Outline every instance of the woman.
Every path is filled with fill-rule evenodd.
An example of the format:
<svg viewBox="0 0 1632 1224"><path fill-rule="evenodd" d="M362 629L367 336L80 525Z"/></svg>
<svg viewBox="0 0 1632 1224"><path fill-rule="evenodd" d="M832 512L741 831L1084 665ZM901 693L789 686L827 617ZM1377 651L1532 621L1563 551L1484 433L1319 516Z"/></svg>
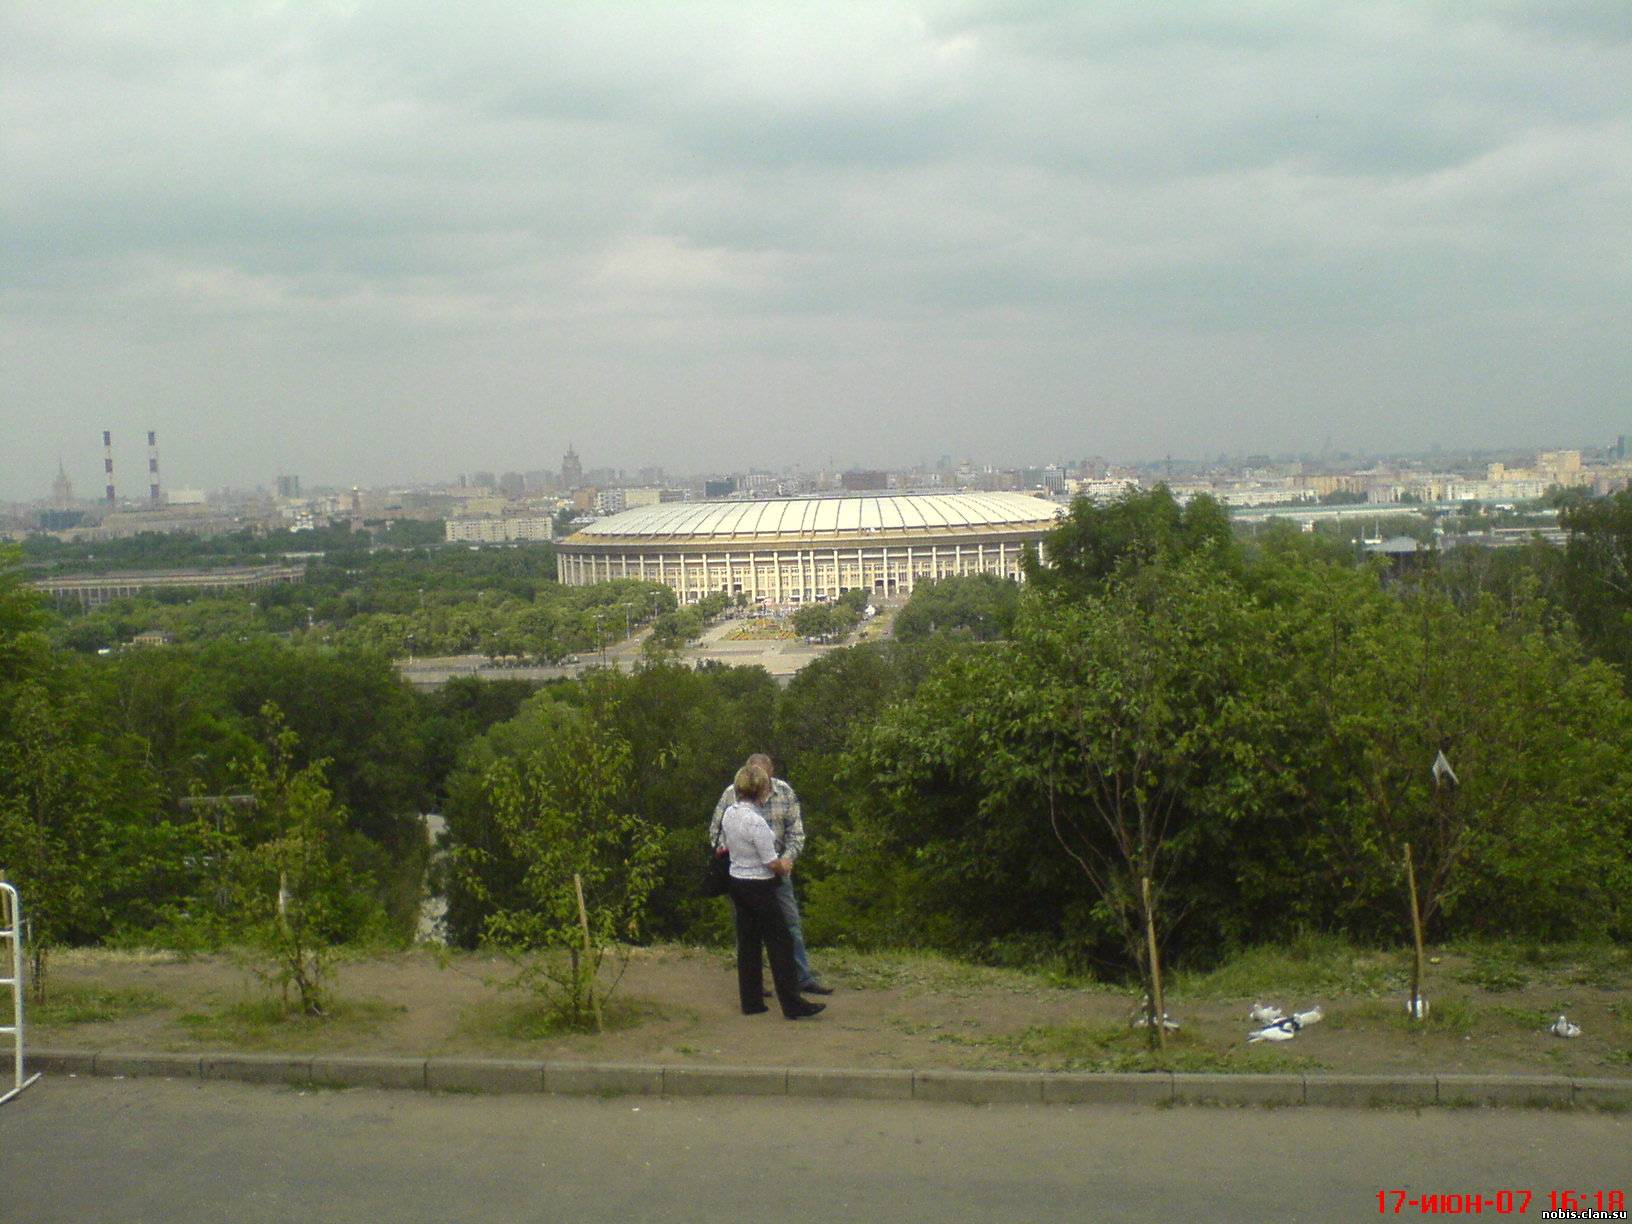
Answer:
<svg viewBox="0 0 1632 1224"><path fill-rule="evenodd" d="M804 1000L799 994L792 939L777 898L777 878L791 870L791 862L776 855L773 834L759 808L771 795L771 779L763 768L749 764L738 771L733 782L737 801L727 808L721 823L721 838L730 856L730 893L735 913L740 1004L744 1014L765 1013L761 947L768 952L776 994L785 1018L792 1019L815 1015L825 1006Z"/></svg>

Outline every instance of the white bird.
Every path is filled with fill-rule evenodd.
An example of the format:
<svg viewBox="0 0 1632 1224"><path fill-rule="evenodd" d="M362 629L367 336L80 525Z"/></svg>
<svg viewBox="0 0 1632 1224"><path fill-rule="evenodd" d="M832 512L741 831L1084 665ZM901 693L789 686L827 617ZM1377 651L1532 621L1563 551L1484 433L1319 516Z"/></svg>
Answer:
<svg viewBox="0 0 1632 1224"><path fill-rule="evenodd" d="M1280 1020L1285 1016L1281 1008L1275 1005L1258 1002L1252 1006L1249 1012L1249 1019L1261 1026L1268 1025Z"/></svg>
<svg viewBox="0 0 1632 1224"><path fill-rule="evenodd" d="M1264 1041L1281 1042L1293 1040L1300 1028L1294 1018L1288 1017L1264 1027L1248 1036L1248 1043L1256 1043Z"/></svg>
<svg viewBox="0 0 1632 1224"><path fill-rule="evenodd" d="M1550 1027L1548 1031L1554 1035L1563 1038L1574 1038L1580 1036L1582 1030L1579 1026L1569 1021L1565 1015L1561 1014Z"/></svg>

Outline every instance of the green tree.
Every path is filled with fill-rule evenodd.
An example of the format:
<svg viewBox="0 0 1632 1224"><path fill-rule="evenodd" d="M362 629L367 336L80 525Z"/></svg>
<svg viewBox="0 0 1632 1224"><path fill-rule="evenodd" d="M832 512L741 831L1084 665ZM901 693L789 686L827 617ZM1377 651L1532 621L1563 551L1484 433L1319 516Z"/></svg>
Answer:
<svg viewBox="0 0 1632 1224"><path fill-rule="evenodd" d="M346 820L324 778L324 761L297 764L298 736L283 724L278 708L268 703L261 712L267 728L266 749L245 764L244 783L255 800L252 807L217 828L206 816L200 832L226 865L233 925L251 946L266 954L270 963L259 975L278 990L287 1009L293 987L300 1015L324 1016L329 1003L330 962L334 945L361 932L359 919L371 908L358 902L369 893L369 882L351 869L341 846Z"/></svg>
<svg viewBox="0 0 1632 1224"><path fill-rule="evenodd" d="M1623 676L1632 682L1632 490L1625 490L1613 496L1594 500L1575 498L1565 500L1560 511L1560 522L1569 533L1565 554L1565 586L1568 603L1588 651L1618 668Z"/></svg>
<svg viewBox="0 0 1632 1224"><path fill-rule="evenodd" d="M516 950L543 953L526 961L521 977L572 1027L600 1026L604 1005L618 983L628 944L640 937L661 847L656 830L617 802L626 789L631 760L628 744L595 718L584 715L562 720L559 733L524 760L495 761L482 780L500 846L522 869L517 897L511 901L486 894L494 903L485 920L485 935L493 943ZM466 842L457 852L456 865L470 891L481 897L487 886L485 851ZM603 987L600 971L609 952L619 963L619 972Z"/></svg>
<svg viewBox="0 0 1632 1224"><path fill-rule="evenodd" d="M1198 494L1182 507L1164 484L1147 491L1132 491L1102 506L1082 496L1074 500L1067 515L1045 535L1041 550L1047 564L1029 552L1024 562L1028 580L1042 589L1087 593L1100 587L1124 566L1135 566L1161 558L1175 559L1199 552L1213 551L1228 561L1234 558L1236 547L1227 512L1213 497Z"/></svg>
<svg viewBox="0 0 1632 1224"><path fill-rule="evenodd" d="M934 632L957 632L983 642L1008 636L1012 630L1020 602L1019 584L987 574L953 577L917 584L905 607L896 615L893 631L897 639L911 641Z"/></svg>

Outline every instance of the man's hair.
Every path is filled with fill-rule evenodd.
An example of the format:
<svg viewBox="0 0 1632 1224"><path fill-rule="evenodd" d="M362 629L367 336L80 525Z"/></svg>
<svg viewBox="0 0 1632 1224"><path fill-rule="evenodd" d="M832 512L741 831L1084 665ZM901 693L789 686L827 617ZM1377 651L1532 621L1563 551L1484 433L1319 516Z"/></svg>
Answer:
<svg viewBox="0 0 1632 1224"><path fill-rule="evenodd" d="M770 775L760 766L751 763L743 766L735 776L734 785L737 800L761 801L770 795L771 789Z"/></svg>
<svg viewBox="0 0 1632 1224"><path fill-rule="evenodd" d="M746 765L762 769L768 777L774 778L775 774L774 762L770 755L762 752L751 754L747 759Z"/></svg>

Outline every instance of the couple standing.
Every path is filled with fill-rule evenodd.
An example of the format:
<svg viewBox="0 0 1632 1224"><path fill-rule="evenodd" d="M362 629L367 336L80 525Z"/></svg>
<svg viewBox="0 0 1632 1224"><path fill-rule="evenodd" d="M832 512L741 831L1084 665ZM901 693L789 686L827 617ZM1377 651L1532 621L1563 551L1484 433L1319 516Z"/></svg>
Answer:
<svg viewBox="0 0 1632 1224"><path fill-rule="evenodd" d="M750 757L717 803L710 825L709 838L717 853L730 855L730 893L735 913L740 1004L744 1014L765 1013L761 948L769 955L777 998L788 1020L814 1015L825 1007L802 998L800 993L827 995L833 991L817 981L810 968L791 877L794 862L803 849L805 838L799 801L791 785L776 777L770 756L759 752Z"/></svg>

